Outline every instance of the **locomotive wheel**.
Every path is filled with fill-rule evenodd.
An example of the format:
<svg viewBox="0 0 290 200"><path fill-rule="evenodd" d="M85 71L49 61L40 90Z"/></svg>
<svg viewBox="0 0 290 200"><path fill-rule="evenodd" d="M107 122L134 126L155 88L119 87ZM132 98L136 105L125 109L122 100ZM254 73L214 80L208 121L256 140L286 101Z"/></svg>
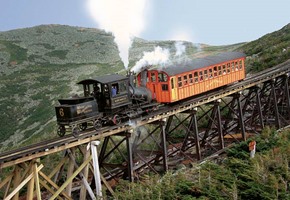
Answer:
<svg viewBox="0 0 290 200"><path fill-rule="evenodd" d="M121 123L121 119L119 115L115 115L112 120L115 125L117 125Z"/></svg>
<svg viewBox="0 0 290 200"><path fill-rule="evenodd" d="M86 130L87 126L88 126L87 122L85 122L81 124L80 123L79 127L82 131Z"/></svg>
<svg viewBox="0 0 290 200"><path fill-rule="evenodd" d="M77 138L80 132L78 127L74 127L73 126L72 131L73 136Z"/></svg>
<svg viewBox="0 0 290 200"><path fill-rule="evenodd" d="M100 129L102 126L102 122L101 121L97 119L97 120L94 121L93 125L95 129L96 130Z"/></svg>
<svg viewBox="0 0 290 200"><path fill-rule="evenodd" d="M57 134L61 137L63 137L64 136L66 131L65 126L59 126L57 132Z"/></svg>

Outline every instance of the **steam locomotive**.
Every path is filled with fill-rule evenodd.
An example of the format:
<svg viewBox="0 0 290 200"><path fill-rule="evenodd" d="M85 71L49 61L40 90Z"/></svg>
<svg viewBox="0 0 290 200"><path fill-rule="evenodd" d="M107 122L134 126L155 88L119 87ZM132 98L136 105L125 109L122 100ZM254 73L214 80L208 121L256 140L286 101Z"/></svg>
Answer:
<svg viewBox="0 0 290 200"><path fill-rule="evenodd" d="M58 127L58 135L62 136L70 129L74 137L89 127L93 127L97 130L106 125L115 125L132 118L138 117L158 108L159 105L168 104L192 97L195 95L245 79L245 54L240 52L225 52L220 54L196 59L178 64L172 64L164 67L143 68L139 74L129 73L125 76L118 74L105 75L92 79L86 79L77 83L83 86L83 96L64 99L59 99L59 105L55 107Z"/></svg>

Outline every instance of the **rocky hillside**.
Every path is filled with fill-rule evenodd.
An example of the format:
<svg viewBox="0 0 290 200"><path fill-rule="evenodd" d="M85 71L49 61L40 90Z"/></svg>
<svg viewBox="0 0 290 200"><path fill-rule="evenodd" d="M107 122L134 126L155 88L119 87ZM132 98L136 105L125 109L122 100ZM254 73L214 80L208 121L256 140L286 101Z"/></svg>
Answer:
<svg viewBox="0 0 290 200"><path fill-rule="evenodd" d="M79 92L80 88L75 84L82 79L94 77L99 75L118 72L119 73L126 73L119 56L118 49L111 34L98 29L65 26L63 25L43 25L36 27L0 32L0 118L1 116L0 125L0 152L9 147L28 144L54 137L58 137L56 134L56 123L54 107L57 103L57 99L67 97ZM228 46L212 46L201 44L194 44L187 42L182 43L186 48L185 56L189 58L221 51L229 51L237 49L245 51L249 55L255 54L262 57L264 51L263 49L251 52L252 45L256 46L257 40L252 43L245 44L236 44ZM144 52L148 52L152 51L158 46L168 49L171 55L176 54L175 41L147 41L140 38L135 38L130 50L129 67L134 66L137 61L142 58ZM289 59L289 24L287 31L280 35L281 30L274 33L279 35L274 38L280 38L285 42L284 46L276 47L285 53L284 48ZM272 37L266 39L267 42L262 45L269 45L273 46Z"/></svg>

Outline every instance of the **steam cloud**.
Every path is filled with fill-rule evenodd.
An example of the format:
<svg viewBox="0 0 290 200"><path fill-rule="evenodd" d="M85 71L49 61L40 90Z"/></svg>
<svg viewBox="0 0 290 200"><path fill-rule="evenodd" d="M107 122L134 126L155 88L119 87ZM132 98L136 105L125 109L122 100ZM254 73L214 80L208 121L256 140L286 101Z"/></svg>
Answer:
<svg viewBox="0 0 290 200"><path fill-rule="evenodd" d="M112 32L115 37L115 42L118 44L119 54L123 62L126 69L128 68L129 60L129 49L132 43L131 37L135 36L139 36L145 26L145 3L150 2L147 0L124 0L120 1L116 0L88 0L88 8L94 20L99 24L100 28L105 29L105 31Z"/></svg>
<svg viewBox="0 0 290 200"><path fill-rule="evenodd" d="M164 49L160 47L159 46L155 47L154 51L150 52L144 52L144 53L143 57L139 60L131 70L132 72L137 73L141 71L143 67L147 67L154 65L163 65L172 63L174 60L175 59L180 58L181 56L185 54L186 50L186 46L182 43L184 42L176 42L175 45L175 50L176 48L175 54L173 58L170 58L170 53L169 49ZM179 59L179 63L181 60Z"/></svg>
<svg viewBox="0 0 290 200"><path fill-rule="evenodd" d="M131 70L133 72L137 73L142 70L142 67L152 65L164 64L168 62L170 55L170 54L168 49L162 49L162 48L158 46L159 47L155 47L154 51L150 52L144 52L144 54L143 56L136 64Z"/></svg>
<svg viewBox="0 0 290 200"><path fill-rule="evenodd" d="M176 51L175 56L180 56L185 53L186 47L183 43L184 42L176 42L175 45Z"/></svg>

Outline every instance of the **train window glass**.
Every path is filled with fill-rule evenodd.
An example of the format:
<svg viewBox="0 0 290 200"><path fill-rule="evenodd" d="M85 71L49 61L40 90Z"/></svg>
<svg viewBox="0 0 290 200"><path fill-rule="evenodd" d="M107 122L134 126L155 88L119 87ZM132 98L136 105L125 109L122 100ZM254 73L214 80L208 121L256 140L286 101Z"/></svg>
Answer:
<svg viewBox="0 0 290 200"><path fill-rule="evenodd" d="M201 71L199 72L200 80L201 81L203 81L203 72Z"/></svg>
<svg viewBox="0 0 290 200"><path fill-rule="evenodd" d="M226 66L225 65L221 66L223 67L223 74L226 74Z"/></svg>
<svg viewBox="0 0 290 200"><path fill-rule="evenodd" d="M192 74L189 74L189 82L190 84L193 83L193 78Z"/></svg>
<svg viewBox="0 0 290 200"><path fill-rule="evenodd" d="M231 71L234 72L235 70L235 68L232 64L231 68L232 66ZM230 66L230 63L229 64Z"/></svg>
<svg viewBox="0 0 290 200"><path fill-rule="evenodd" d="M90 94L90 86L85 84L83 86L84 92L84 96L89 96Z"/></svg>
<svg viewBox="0 0 290 200"><path fill-rule="evenodd" d="M182 78L180 77L178 77L178 87L182 87Z"/></svg>
<svg viewBox="0 0 290 200"><path fill-rule="evenodd" d="M218 73L217 66L215 66L213 70L213 73L214 77L217 77Z"/></svg>
<svg viewBox="0 0 290 200"><path fill-rule="evenodd" d="M211 67L209 70L209 78L211 79L213 76L213 72Z"/></svg>
<svg viewBox="0 0 290 200"><path fill-rule="evenodd" d="M151 82L155 82L156 80L155 73L151 73Z"/></svg>
<svg viewBox="0 0 290 200"><path fill-rule="evenodd" d="M243 63L241 59L239 62L239 69L242 69L243 67Z"/></svg>
<svg viewBox="0 0 290 200"><path fill-rule="evenodd" d="M162 73L159 73L158 76L158 82L164 82Z"/></svg>
<svg viewBox="0 0 290 200"><path fill-rule="evenodd" d="M162 91L168 91L168 84L163 84L161 85L162 87Z"/></svg>
<svg viewBox="0 0 290 200"><path fill-rule="evenodd" d="M163 73L159 73L158 76L159 83L160 82L167 82L167 75Z"/></svg>
<svg viewBox="0 0 290 200"><path fill-rule="evenodd" d="M198 72L194 72L194 82L197 83L198 81Z"/></svg>
<svg viewBox="0 0 290 200"><path fill-rule="evenodd" d="M171 82L171 88L174 89L175 88L174 85L174 81L172 77Z"/></svg>
<svg viewBox="0 0 290 200"><path fill-rule="evenodd" d="M207 80L208 78L208 71L206 70L204 70L204 79Z"/></svg>
<svg viewBox="0 0 290 200"><path fill-rule="evenodd" d="M119 84L118 83L114 83L113 85L112 83L111 89L112 97L113 97L120 93Z"/></svg>
<svg viewBox="0 0 290 200"><path fill-rule="evenodd" d="M231 72L231 68L229 62L227 65L227 73L230 73Z"/></svg>
<svg viewBox="0 0 290 200"><path fill-rule="evenodd" d="M231 62L231 65L234 70L238 70L235 68L234 62Z"/></svg>
<svg viewBox="0 0 290 200"><path fill-rule="evenodd" d="M101 92L101 87L100 83L96 83L98 84L94 84L93 87L95 89L92 89L96 92Z"/></svg>
<svg viewBox="0 0 290 200"><path fill-rule="evenodd" d="M240 69L239 68L237 60L235 63L236 70Z"/></svg>
<svg viewBox="0 0 290 200"><path fill-rule="evenodd" d="M117 89L117 93L127 93L127 86L126 82L123 82L119 83L119 92Z"/></svg>
<svg viewBox="0 0 290 200"><path fill-rule="evenodd" d="M222 70L221 66L218 66L218 69L219 73L218 71L219 75L222 75Z"/></svg>
<svg viewBox="0 0 290 200"><path fill-rule="evenodd" d="M103 85L105 98L109 98L110 97L109 88L107 84L105 84Z"/></svg>
<svg viewBox="0 0 290 200"><path fill-rule="evenodd" d="M186 75L182 78L184 78L184 85L187 85L188 81L187 79L187 75Z"/></svg>

